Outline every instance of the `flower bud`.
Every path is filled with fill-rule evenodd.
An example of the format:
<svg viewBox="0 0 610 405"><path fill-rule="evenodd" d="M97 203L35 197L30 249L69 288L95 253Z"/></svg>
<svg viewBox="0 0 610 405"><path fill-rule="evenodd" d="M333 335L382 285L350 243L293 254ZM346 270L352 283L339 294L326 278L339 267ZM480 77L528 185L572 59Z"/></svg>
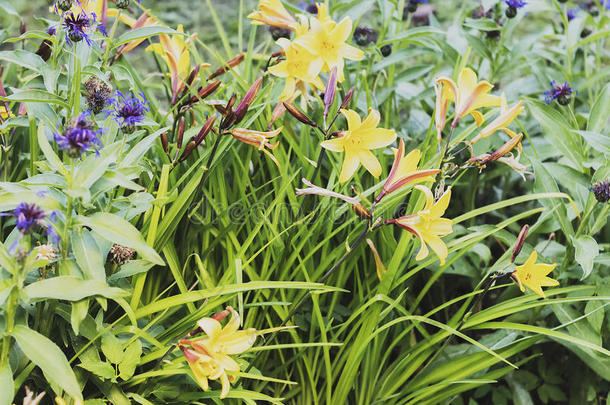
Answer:
<svg viewBox="0 0 610 405"><path fill-rule="evenodd" d="M180 163L184 161L184 160L188 158L197 145L196 144L193 140L189 142L180 156L179 160L178 158L178 163Z"/></svg>
<svg viewBox="0 0 610 405"><path fill-rule="evenodd" d="M521 251L528 233L529 229L529 225L524 225L521 230L517 238L510 261L510 263L514 263L515 260Z"/></svg>
<svg viewBox="0 0 610 405"><path fill-rule="evenodd" d="M200 99L204 99L216 91L221 84L221 82L220 81L216 81L199 90L197 96L193 96L190 101L190 103L195 103Z"/></svg>
<svg viewBox="0 0 610 405"><path fill-rule="evenodd" d="M212 129L216 119L216 115L212 115L206 122L198 134L194 139L197 147L201 142L202 142Z"/></svg>
<svg viewBox="0 0 610 405"><path fill-rule="evenodd" d="M593 185L589 190L592 191L597 201L601 203L606 203L610 201L610 180L604 180L606 181L601 181Z"/></svg>
<svg viewBox="0 0 610 405"><path fill-rule="evenodd" d="M86 96L89 108L94 114L100 113L108 103L112 93L112 87L105 82L94 76L91 76L85 83Z"/></svg>
<svg viewBox="0 0 610 405"><path fill-rule="evenodd" d="M337 68L336 66L332 68L330 73L329 78L327 82L324 94L324 103L325 107L324 112L324 117L327 117L329 112L330 108L334 102L337 86Z"/></svg>
<svg viewBox="0 0 610 405"><path fill-rule="evenodd" d="M245 116L250 106L257 94L261 87L263 78L259 77L248 90L235 110L235 124L239 123Z"/></svg>
<svg viewBox="0 0 610 405"><path fill-rule="evenodd" d="M128 8L130 4L130 0L116 0L116 7L120 9L124 9Z"/></svg>
<svg viewBox="0 0 610 405"><path fill-rule="evenodd" d="M283 102L283 104L287 111L295 118L301 122L305 124L313 127L317 127L317 124L309 118L301 111L295 106L294 105L287 102Z"/></svg>
<svg viewBox="0 0 610 405"><path fill-rule="evenodd" d="M390 44L389 44L382 46L380 49L381 54L385 57L388 57L392 52L392 45Z"/></svg>
<svg viewBox="0 0 610 405"><path fill-rule="evenodd" d="M163 149L166 154L169 153L168 139L166 133L162 133L160 137L161 137L161 141Z"/></svg>
<svg viewBox="0 0 610 405"><path fill-rule="evenodd" d="M351 87L347 93L341 104L340 109L345 109L351 100L353 96L355 89L354 87Z"/></svg>
<svg viewBox="0 0 610 405"><path fill-rule="evenodd" d="M208 80L210 80L225 73L240 64L244 60L245 56L244 54L241 54L236 57L227 62L227 63L218 69L212 74L208 77Z"/></svg>
<svg viewBox="0 0 610 405"><path fill-rule="evenodd" d="M59 10L63 12L70 10L72 6L73 0L57 0L56 5Z"/></svg>
<svg viewBox="0 0 610 405"><path fill-rule="evenodd" d="M122 265L133 259L136 253L134 249L116 244L114 244L110 250L110 258L112 262L118 265Z"/></svg>
<svg viewBox="0 0 610 405"><path fill-rule="evenodd" d="M185 117L182 117L180 121L177 129L176 138L177 147L179 150L182 146L183 137L185 129L186 122Z"/></svg>

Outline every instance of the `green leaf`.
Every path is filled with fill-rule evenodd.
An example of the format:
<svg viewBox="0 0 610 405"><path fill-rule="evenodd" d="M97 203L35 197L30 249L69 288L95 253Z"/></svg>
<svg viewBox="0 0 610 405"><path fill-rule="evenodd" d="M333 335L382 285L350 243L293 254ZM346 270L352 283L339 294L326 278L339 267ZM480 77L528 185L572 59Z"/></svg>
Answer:
<svg viewBox="0 0 610 405"><path fill-rule="evenodd" d="M132 165L137 163L139 159L141 159L150 148L158 137L165 132L171 128L169 127L165 127L158 130L152 134L144 138L137 143L127 154L120 163L120 167L124 167Z"/></svg>
<svg viewBox="0 0 610 405"><path fill-rule="evenodd" d="M50 167L61 174L67 174L67 170L49 143L45 133L45 125L38 125L38 141L40 149L43 153Z"/></svg>
<svg viewBox="0 0 610 405"><path fill-rule="evenodd" d="M597 133L601 133L608 128L608 120L609 118L608 111L610 111L610 82L602 90L592 107L587 125L587 131Z"/></svg>
<svg viewBox="0 0 610 405"><path fill-rule="evenodd" d="M110 332L106 332L102 337L101 342L101 348L103 353L107 360L114 364L119 364L123 360L124 356L123 346L120 340Z"/></svg>
<svg viewBox="0 0 610 405"><path fill-rule="evenodd" d="M148 38L162 34L185 35L185 34L173 29L167 27L157 26L150 26L148 27L144 27L133 29L120 36L113 44L113 48L135 40Z"/></svg>
<svg viewBox="0 0 610 405"><path fill-rule="evenodd" d="M85 279L94 280L105 283L106 277L103 256L95 240L89 231L85 229L80 230L71 232L71 238L72 248L76 261L84 275Z"/></svg>
<svg viewBox="0 0 610 405"><path fill-rule="evenodd" d="M605 314L603 308L604 306L601 301L592 300L586 303L585 310L585 314L590 314L587 316L587 320L589 323L598 334L600 334L603 323L604 316Z"/></svg>
<svg viewBox="0 0 610 405"><path fill-rule="evenodd" d="M92 361L84 361L77 366L80 367L96 375L105 379L111 379L115 377L115 372L114 368L110 363L106 362L98 361L100 362Z"/></svg>
<svg viewBox="0 0 610 405"><path fill-rule="evenodd" d="M146 272L151 269L155 264L145 260L130 260L130 261L121 266L119 271L113 274L108 278L108 282L113 282L119 279L128 277L137 274L141 273Z"/></svg>
<svg viewBox="0 0 610 405"><path fill-rule="evenodd" d="M48 338L22 325L17 325L11 334L24 354L43 371L47 378L51 379L71 396L75 399L83 400L81 389L71 367L62 351Z"/></svg>
<svg viewBox="0 0 610 405"><path fill-rule="evenodd" d="M23 292L29 299L34 301L46 299L55 299L71 301L78 301L91 296L100 296L113 299L129 294L122 289L108 286L103 282L92 280L84 280L71 276L59 276L53 278L45 279L31 284L24 288Z"/></svg>
<svg viewBox="0 0 610 405"><path fill-rule="evenodd" d="M124 358L119 364L119 368L120 376L123 380L128 381L133 375L138 364L139 364L142 353L142 345L140 340L136 340L128 346L125 350Z"/></svg>
<svg viewBox="0 0 610 405"><path fill-rule="evenodd" d="M71 303L71 320L70 318L72 328L75 334L79 336L80 326L81 324L86 317L88 313L89 307L89 302L88 298L83 300L74 302Z"/></svg>
<svg viewBox="0 0 610 405"><path fill-rule="evenodd" d="M23 102L27 102L46 103L56 104L67 109L70 108L66 101L62 98L56 95L43 90L31 89L27 89L25 90L17 90L12 94L6 97L0 96L0 100Z"/></svg>
<svg viewBox="0 0 610 405"><path fill-rule="evenodd" d="M606 155L610 154L610 136L604 135L598 132L586 131L582 131L578 130L573 132L582 136L585 141L589 144L596 150L601 152Z"/></svg>
<svg viewBox="0 0 610 405"><path fill-rule="evenodd" d="M9 362L7 362L3 365L0 365L0 387L3 387L0 391L0 405L11 405L12 403L14 391L14 383L12 373Z"/></svg>
<svg viewBox="0 0 610 405"><path fill-rule="evenodd" d="M111 163L116 162L121 146L121 142L117 142L104 147L101 151L99 155L91 154L81 163L77 167L76 173L74 177L74 183L80 187L89 188L100 178L102 177Z"/></svg>
<svg viewBox="0 0 610 405"><path fill-rule="evenodd" d="M547 193L560 192L554 178L552 176L542 163L532 158L532 165L534 169L535 179L534 191L539 192L549 192ZM572 225L567 218L567 213L564 205L554 200L541 200L541 204L550 209L554 209L553 213L555 218L559 223L566 237L570 237L574 232Z"/></svg>
<svg viewBox="0 0 610 405"><path fill-rule="evenodd" d="M135 249L145 259L153 263L160 265L164 265L164 261L154 249L147 244L140 233L135 227L125 220L113 214L99 212L88 217L82 216L77 216L75 223L82 226L87 226L104 238L112 242Z"/></svg>
<svg viewBox="0 0 610 405"><path fill-rule="evenodd" d="M488 18L474 19L467 18L464 22L463 25L467 27L476 29L480 31L496 31L502 28L493 20Z"/></svg>
<svg viewBox="0 0 610 405"><path fill-rule="evenodd" d="M22 17L19 14L8 2L4 0L0 0L0 9L3 9L5 13L6 13L13 16L18 18L18 19Z"/></svg>
<svg viewBox="0 0 610 405"><path fill-rule="evenodd" d="M5 268L9 273L14 274L16 269L16 262L13 256L9 254L7 249L6 248L3 243L0 242L0 266L1 268Z"/></svg>
<svg viewBox="0 0 610 405"><path fill-rule="evenodd" d="M593 269L593 263L599 252L599 248L597 242L593 237L586 235L582 235L576 238L572 238L575 248L575 258L583 270L582 280L589 276L589 275Z"/></svg>

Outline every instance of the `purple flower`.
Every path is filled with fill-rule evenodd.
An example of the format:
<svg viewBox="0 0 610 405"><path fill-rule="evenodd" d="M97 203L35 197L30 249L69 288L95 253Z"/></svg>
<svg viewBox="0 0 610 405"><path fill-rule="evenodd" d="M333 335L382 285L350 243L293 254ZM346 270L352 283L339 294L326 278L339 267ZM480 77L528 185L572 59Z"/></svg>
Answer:
<svg viewBox="0 0 610 405"><path fill-rule="evenodd" d="M571 88L568 82L566 82L563 84L559 84L553 79L550 84L551 84L551 89L542 93L546 96L545 99L545 103L550 104L553 100L557 100L559 104L564 105L569 104L571 96L577 94L577 91Z"/></svg>
<svg viewBox="0 0 610 405"><path fill-rule="evenodd" d="M597 183L593 185L588 189L593 192L597 201L601 203L606 203L610 201L610 180L605 180Z"/></svg>
<svg viewBox="0 0 610 405"><path fill-rule="evenodd" d="M510 7L517 9L524 7L527 3L526 1L520 0L505 0L505 3Z"/></svg>
<svg viewBox="0 0 610 405"><path fill-rule="evenodd" d="M598 0L600 4L600 6L603 6L606 10L610 10L610 0Z"/></svg>
<svg viewBox="0 0 610 405"><path fill-rule="evenodd" d="M568 21L570 21L577 17L578 13L579 10L577 9L572 8L567 10L567 17Z"/></svg>
<svg viewBox="0 0 610 405"><path fill-rule="evenodd" d="M22 234L33 232L37 226L40 227L44 227L44 220L47 215L40 207L33 203L31 204L23 202L16 207L12 214L16 219L16 226Z"/></svg>
<svg viewBox="0 0 610 405"><path fill-rule="evenodd" d="M311 0L306 2L304 1L300 2L298 6L301 9L307 12L312 14L316 14L318 13L318 9L316 4L315 1Z"/></svg>
<svg viewBox="0 0 610 405"><path fill-rule="evenodd" d="M70 157L79 157L86 151L92 147L98 154L98 148L103 146L98 136L104 131L102 129L94 130L93 126L88 119L89 113L83 113L78 116L73 125L67 128L66 129L63 134L55 134L54 138L57 143L59 148L67 152Z"/></svg>
<svg viewBox="0 0 610 405"><path fill-rule="evenodd" d="M83 11L76 15L71 11L67 11L62 14L63 23L62 24L66 32L65 36L67 43L71 45L72 43L79 42L84 39L90 47L93 44L89 35L92 31L99 30L103 35L107 35L105 30L102 24L98 24L95 13L91 13L90 15Z"/></svg>
<svg viewBox="0 0 610 405"><path fill-rule="evenodd" d="M135 129L135 125L143 120L145 112L149 111L149 106L147 101L143 92L141 92L137 95L130 93L124 94L118 90L110 102L110 109L106 111L107 116L113 116L116 122L120 125L123 132L126 133L132 133Z"/></svg>

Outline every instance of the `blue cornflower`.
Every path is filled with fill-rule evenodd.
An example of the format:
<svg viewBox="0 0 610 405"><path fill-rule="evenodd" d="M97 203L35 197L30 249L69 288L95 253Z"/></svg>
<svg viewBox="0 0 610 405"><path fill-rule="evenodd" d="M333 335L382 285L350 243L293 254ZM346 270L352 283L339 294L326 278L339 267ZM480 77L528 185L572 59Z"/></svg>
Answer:
<svg viewBox="0 0 610 405"><path fill-rule="evenodd" d="M505 0L505 2L509 7L513 7L517 9L524 7L527 3L526 1L520 0Z"/></svg>
<svg viewBox="0 0 610 405"><path fill-rule="evenodd" d="M79 115L74 124L66 129L63 134L55 134L54 138L60 149L64 150L70 157L80 157L80 155L92 147L98 154L98 148L102 147L102 144L98 137L103 131L102 129L94 130L93 126L88 119L88 113L84 113Z"/></svg>
<svg viewBox="0 0 610 405"><path fill-rule="evenodd" d="M413 13L416 11L420 3L421 4L427 4L428 2L428 0L410 0L406 3L405 7L406 11Z"/></svg>
<svg viewBox="0 0 610 405"><path fill-rule="evenodd" d="M553 100L557 100L559 104L564 105L564 106L569 104L571 96L577 94L578 92L570 87L569 82L565 82L564 84L559 84L553 79L550 84L551 84L551 89L542 93L546 96L545 99L545 103L550 104Z"/></svg>
<svg viewBox="0 0 610 405"><path fill-rule="evenodd" d="M600 4L600 6L604 7L606 10L610 10L610 0L598 0Z"/></svg>
<svg viewBox="0 0 610 405"><path fill-rule="evenodd" d="M306 2L305 1L301 1L298 6L301 9L307 12L312 14L316 14L318 13L318 9L316 4L314 0L310 0Z"/></svg>
<svg viewBox="0 0 610 405"><path fill-rule="evenodd" d="M137 95L130 93L124 94L118 90L110 102L111 109L107 110L107 116L113 116L116 122L120 125L123 132L127 134L132 133L135 129L135 125L143 120L145 112L149 111L149 105L143 92L141 92Z"/></svg>
<svg viewBox="0 0 610 405"><path fill-rule="evenodd" d="M35 232L36 227L45 227L44 220L48 214L34 203L28 204L30 203L21 202L15 209L12 214L16 219L16 228L23 234Z"/></svg>
<svg viewBox="0 0 610 405"><path fill-rule="evenodd" d="M577 17L578 13L579 10L577 9L572 8L567 10L567 17L568 21L570 21Z"/></svg>
<svg viewBox="0 0 610 405"><path fill-rule="evenodd" d="M67 11L62 14L63 23L62 24L66 32L65 36L67 43L71 45L72 43L79 42L84 39L90 47L93 44L89 35L92 31L99 30L103 35L107 35L103 25L97 22L95 13L88 14L84 11L81 11L77 16L71 11Z"/></svg>

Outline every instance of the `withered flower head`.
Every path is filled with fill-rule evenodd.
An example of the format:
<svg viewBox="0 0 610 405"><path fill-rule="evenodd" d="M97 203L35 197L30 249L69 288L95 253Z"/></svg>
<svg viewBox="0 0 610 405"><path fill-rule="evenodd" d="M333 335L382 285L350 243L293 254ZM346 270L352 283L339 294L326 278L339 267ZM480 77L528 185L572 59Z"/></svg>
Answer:
<svg viewBox="0 0 610 405"><path fill-rule="evenodd" d="M131 248L123 246L116 244L114 244L110 250L110 257L112 262L118 265L122 265L134 258L135 254L135 250Z"/></svg>

